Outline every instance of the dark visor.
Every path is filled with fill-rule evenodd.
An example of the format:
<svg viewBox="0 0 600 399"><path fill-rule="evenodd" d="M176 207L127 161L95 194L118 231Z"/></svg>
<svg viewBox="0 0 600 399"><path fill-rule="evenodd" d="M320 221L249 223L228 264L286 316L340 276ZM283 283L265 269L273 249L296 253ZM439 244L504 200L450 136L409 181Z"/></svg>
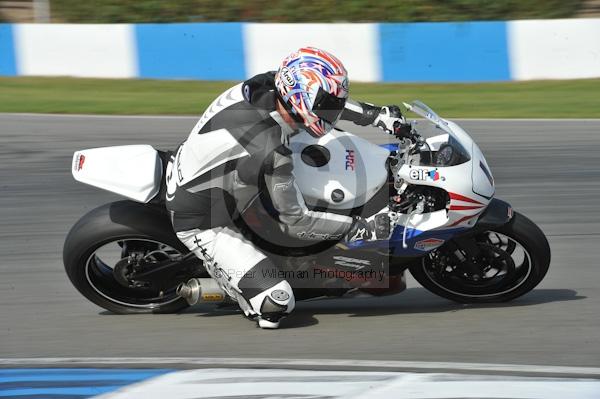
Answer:
<svg viewBox="0 0 600 399"><path fill-rule="evenodd" d="M333 125L337 123L345 106L346 99L337 97L328 93L321 88L319 88L312 110L318 117Z"/></svg>

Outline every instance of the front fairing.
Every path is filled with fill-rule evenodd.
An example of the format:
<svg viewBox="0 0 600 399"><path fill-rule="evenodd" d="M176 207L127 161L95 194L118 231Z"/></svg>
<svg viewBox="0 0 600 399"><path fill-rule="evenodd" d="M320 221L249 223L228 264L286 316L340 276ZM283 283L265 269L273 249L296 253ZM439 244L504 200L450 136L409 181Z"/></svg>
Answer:
<svg viewBox="0 0 600 399"><path fill-rule="evenodd" d="M394 173L397 180L411 187L420 186L428 186L447 194L447 206L443 209L417 214L399 214L399 220L389 241L366 243L367 246L378 247L381 251L388 247L392 254L398 256L409 256L422 255L442 245L456 234L472 228L491 200L495 191L493 178L488 165L480 149L467 132L454 122L443 119L423 103L417 102L405 105L408 109L423 117L426 121L426 127L422 127L420 122L416 129L422 136L430 122L436 132L433 136L426 139L426 143L416 155L407 155ZM437 161L438 152L450 144L460 155L442 167ZM403 151L401 145L397 151Z"/></svg>
<svg viewBox="0 0 600 399"><path fill-rule="evenodd" d="M466 131L454 122L442 118L426 105L418 100L410 104L404 104L409 110L423 117L436 127L448 135L447 142L455 141L460 147L462 151L466 152L470 160L470 182L472 192L489 200L492 198L495 192L495 186L493 177L491 171L483 154L479 147ZM433 140L429 139L428 142L433 141L438 149L441 143L435 141L435 136Z"/></svg>

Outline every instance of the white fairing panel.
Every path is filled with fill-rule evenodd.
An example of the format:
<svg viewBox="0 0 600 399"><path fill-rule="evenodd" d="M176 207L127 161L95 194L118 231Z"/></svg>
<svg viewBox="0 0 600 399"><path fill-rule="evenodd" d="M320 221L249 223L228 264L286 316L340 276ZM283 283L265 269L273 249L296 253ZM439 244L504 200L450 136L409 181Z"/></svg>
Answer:
<svg viewBox="0 0 600 399"><path fill-rule="evenodd" d="M472 174L473 192L487 198L491 198L495 192L494 180L489 167L481 151L477 145L473 143L472 159L473 165Z"/></svg>
<svg viewBox="0 0 600 399"><path fill-rule="evenodd" d="M378 192L387 181L388 174L386 166L389 151L377 145L346 132L335 130L317 140L304 131L292 137L290 143L294 164L294 176L307 204L314 206L320 206L325 205L332 209L349 209L362 206ZM306 163L302 156L302 151L312 145L324 146L330 158L327 163L321 166L312 166Z"/></svg>
<svg viewBox="0 0 600 399"><path fill-rule="evenodd" d="M159 192L162 173L162 162L156 150L151 145L128 145L124 146L105 147L78 151L74 153L73 160L72 173L75 180L115 193L139 202L146 203Z"/></svg>

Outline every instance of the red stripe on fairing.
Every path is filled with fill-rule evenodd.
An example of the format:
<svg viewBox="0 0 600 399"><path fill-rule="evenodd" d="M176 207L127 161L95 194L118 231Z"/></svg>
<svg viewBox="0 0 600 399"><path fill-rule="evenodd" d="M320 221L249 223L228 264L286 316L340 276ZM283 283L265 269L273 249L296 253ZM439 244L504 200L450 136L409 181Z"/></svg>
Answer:
<svg viewBox="0 0 600 399"><path fill-rule="evenodd" d="M458 220L450 225L448 226L451 227L452 227L464 222L479 215L482 212L479 212L473 215L466 216Z"/></svg>
<svg viewBox="0 0 600 399"><path fill-rule="evenodd" d="M468 210L479 209L484 206L482 205L464 206L458 205L451 205L449 208L449 210Z"/></svg>
<svg viewBox="0 0 600 399"><path fill-rule="evenodd" d="M478 204L483 205L482 203L476 200L463 196L459 194L449 192L449 195L451 199L456 200Z"/></svg>

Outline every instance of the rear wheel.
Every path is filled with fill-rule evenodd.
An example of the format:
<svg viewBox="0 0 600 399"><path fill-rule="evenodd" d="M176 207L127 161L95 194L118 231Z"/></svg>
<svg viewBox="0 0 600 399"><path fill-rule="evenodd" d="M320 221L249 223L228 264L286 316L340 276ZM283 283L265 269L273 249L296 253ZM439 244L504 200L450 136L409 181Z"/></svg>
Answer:
<svg viewBox="0 0 600 399"><path fill-rule="evenodd" d="M202 269L200 263L176 237L164 213L130 201L122 201L97 208L86 215L72 228L65 242L63 257L66 272L74 286L90 301L114 313L172 313L187 307L187 302L176 294L175 289L177 284L199 274ZM169 270L173 265L182 265L165 282L142 277L149 270L161 267Z"/></svg>
<svg viewBox="0 0 600 399"><path fill-rule="evenodd" d="M479 253L476 259L469 259L466 251L459 246L446 245L430 253L410 269L411 273L420 284L432 292L445 298L462 303L484 303L510 301L530 291L540 283L546 274L550 263L550 248L545 236L538 226L524 216L516 212L509 223L494 229L475 235L474 239Z"/></svg>

